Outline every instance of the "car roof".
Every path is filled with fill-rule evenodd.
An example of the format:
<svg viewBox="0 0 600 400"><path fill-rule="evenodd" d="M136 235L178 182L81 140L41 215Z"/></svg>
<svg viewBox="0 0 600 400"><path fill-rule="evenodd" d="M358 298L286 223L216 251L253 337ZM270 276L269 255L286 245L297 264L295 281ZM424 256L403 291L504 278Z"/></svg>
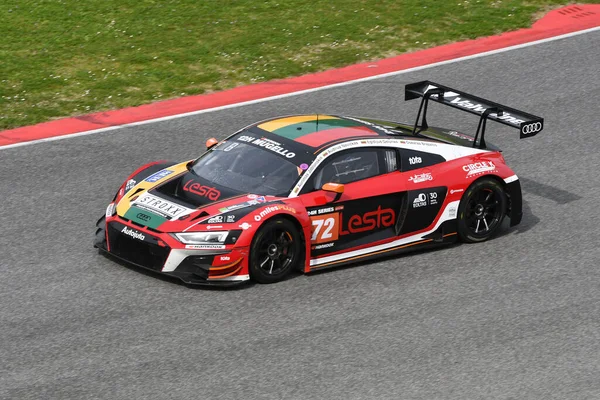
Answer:
<svg viewBox="0 0 600 400"><path fill-rule="evenodd" d="M396 141L401 138L408 146L411 142L423 142L452 144L471 147L473 143L456 136L458 132L450 131L440 128L430 128L424 131L419 131L418 137L412 134L413 126L395 122L367 118L324 114L310 114L308 115L296 115L280 117L259 122L245 129L255 134L263 134L273 140L279 140L295 147L297 154L302 149L306 155L310 154L315 155L335 145L359 139L388 139Z"/></svg>
<svg viewBox="0 0 600 400"><path fill-rule="evenodd" d="M278 118L273 119L256 124L256 127L275 135L315 149L322 147L327 143L343 141L362 137L387 136L385 132L373 125L369 126L364 122L355 118L320 114L312 114L310 115L297 115Z"/></svg>

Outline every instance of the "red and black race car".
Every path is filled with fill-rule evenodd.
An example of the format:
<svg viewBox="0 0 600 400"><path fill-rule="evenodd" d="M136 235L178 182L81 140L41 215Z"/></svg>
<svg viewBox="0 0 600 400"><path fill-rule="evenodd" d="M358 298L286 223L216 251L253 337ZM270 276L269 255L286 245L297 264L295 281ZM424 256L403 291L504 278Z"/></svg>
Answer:
<svg viewBox="0 0 600 400"><path fill-rule="evenodd" d="M282 280L294 270L308 272L399 252L460 241L472 243L486 240L497 232L505 216L509 217L511 226L518 224L522 216L522 196L518 176L507 166L500 151L485 142L486 120L492 120L519 129L521 138L533 137L543 129L542 118L428 81L406 85L405 99L422 98L415 125L361 118L323 115L288 116L260 122L244 128L223 140L208 139L206 152L196 159L179 163L155 162L141 167L124 182L98 222L94 246L134 265L179 278L189 284L230 285L250 280L266 283ZM474 137L449 129L429 127L426 120L427 106L431 101L480 115L479 125Z"/></svg>

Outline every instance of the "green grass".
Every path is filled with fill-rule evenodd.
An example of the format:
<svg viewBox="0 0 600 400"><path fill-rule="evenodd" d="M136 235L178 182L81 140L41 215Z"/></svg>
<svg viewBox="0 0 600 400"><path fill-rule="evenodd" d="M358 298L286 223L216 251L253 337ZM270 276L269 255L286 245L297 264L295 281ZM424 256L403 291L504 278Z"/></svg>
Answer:
<svg viewBox="0 0 600 400"><path fill-rule="evenodd" d="M568 2L557 0L494 0L313 0L309 1L269 0L6 0L0 10L0 129L32 124L62 117L138 105L164 99L221 90L241 85L314 72L364 61L383 58L440 44L503 32L529 26L540 13Z"/></svg>

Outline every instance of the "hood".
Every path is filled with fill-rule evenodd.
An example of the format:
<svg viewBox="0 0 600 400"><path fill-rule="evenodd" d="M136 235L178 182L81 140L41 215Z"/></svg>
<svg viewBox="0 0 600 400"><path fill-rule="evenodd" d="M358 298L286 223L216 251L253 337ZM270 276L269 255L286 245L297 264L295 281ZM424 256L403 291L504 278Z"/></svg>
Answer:
<svg viewBox="0 0 600 400"><path fill-rule="evenodd" d="M240 220L256 209L282 199L272 196L264 196L235 192L230 189L209 184L187 170L186 163L182 163L168 168L147 178L139 183L124 194L117 204L117 214L123 218L147 227L165 232L180 232L195 226L202 231L202 225L218 222L223 223L236 223L236 227L240 224ZM155 176L161 177L156 180Z"/></svg>
<svg viewBox="0 0 600 400"><path fill-rule="evenodd" d="M180 201L194 208L205 206L220 201L242 194L229 188L212 184L189 171L169 180L163 184L156 187L150 191L160 196Z"/></svg>

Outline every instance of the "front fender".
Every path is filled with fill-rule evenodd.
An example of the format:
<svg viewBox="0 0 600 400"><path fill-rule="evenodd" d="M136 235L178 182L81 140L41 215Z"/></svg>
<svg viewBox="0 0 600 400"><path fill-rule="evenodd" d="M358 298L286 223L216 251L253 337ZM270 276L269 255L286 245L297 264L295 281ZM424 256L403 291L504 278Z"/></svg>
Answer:
<svg viewBox="0 0 600 400"><path fill-rule="evenodd" d="M118 202L122 196L127 192L126 187L128 182L133 181L132 186L133 186L154 173L171 166L177 163L164 160L156 161L144 165L135 170L133 173L131 173L118 189L113 199L113 202Z"/></svg>

